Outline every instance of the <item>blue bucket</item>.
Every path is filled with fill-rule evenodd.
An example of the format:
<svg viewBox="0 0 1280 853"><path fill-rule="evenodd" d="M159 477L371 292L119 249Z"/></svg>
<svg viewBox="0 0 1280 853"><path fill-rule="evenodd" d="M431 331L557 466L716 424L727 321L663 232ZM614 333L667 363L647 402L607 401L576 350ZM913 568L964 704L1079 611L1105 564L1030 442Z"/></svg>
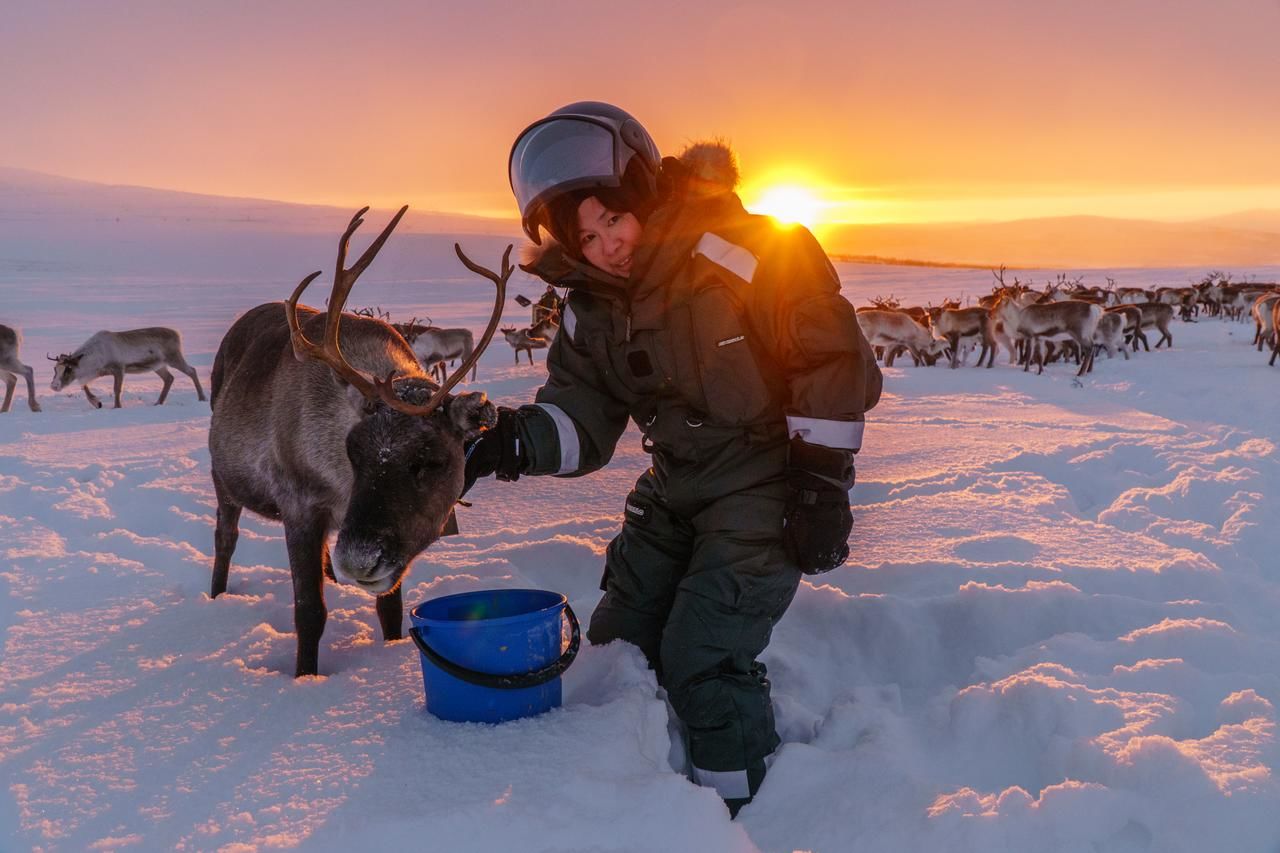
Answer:
<svg viewBox="0 0 1280 853"><path fill-rule="evenodd" d="M543 590L511 589L462 593L429 600L410 610L410 635L419 650L428 712L447 721L498 723L539 714L561 705L561 675L576 657L580 644L580 626L564 595ZM562 653L562 612L572 630L568 648Z"/></svg>

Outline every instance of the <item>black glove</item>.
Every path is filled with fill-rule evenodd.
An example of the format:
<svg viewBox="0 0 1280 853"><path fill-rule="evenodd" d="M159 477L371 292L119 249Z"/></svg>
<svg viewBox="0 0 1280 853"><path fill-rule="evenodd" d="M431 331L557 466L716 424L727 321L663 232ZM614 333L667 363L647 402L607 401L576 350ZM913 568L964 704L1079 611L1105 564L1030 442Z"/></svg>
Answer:
<svg viewBox="0 0 1280 853"><path fill-rule="evenodd" d="M478 479L496 473L499 480L514 481L518 480L525 461L519 435L519 416L515 409L499 407L497 424L484 432L465 447L465 477L462 495L466 494Z"/></svg>
<svg viewBox="0 0 1280 853"><path fill-rule="evenodd" d="M802 572L813 575L841 566L849 556L848 539L852 530L852 521L848 493L854 482L853 452L809 444L799 438L792 438L789 450L786 478L791 490L786 506L784 520L784 540L793 559Z"/></svg>

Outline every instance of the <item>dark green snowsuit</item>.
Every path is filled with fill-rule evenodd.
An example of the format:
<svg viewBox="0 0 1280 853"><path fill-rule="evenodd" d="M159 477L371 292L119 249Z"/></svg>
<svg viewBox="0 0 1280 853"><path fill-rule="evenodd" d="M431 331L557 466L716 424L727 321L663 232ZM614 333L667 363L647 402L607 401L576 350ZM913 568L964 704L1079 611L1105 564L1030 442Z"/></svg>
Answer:
<svg viewBox="0 0 1280 853"><path fill-rule="evenodd" d="M653 462L624 501L624 527L608 548L600 602L591 618L588 639L596 644L622 638L642 648L687 730L694 778L731 800L752 796L764 774L764 760L778 745L764 667L756 661L797 590L800 574L781 542L788 440L797 433L811 443L854 450L860 447L863 413L879 400L881 376L849 303L840 296L838 277L816 240L803 228L783 229L745 211L730 185L703 180L732 156L716 146L696 146L708 164L686 154L673 195L648 219L630 280L619 279L572 260L554 244L525 269L569 290L560 331L547 355L549 378L532 405L520 408L520 435L528 474L583 475L606 465L630 417L639 427Z"/></svg>

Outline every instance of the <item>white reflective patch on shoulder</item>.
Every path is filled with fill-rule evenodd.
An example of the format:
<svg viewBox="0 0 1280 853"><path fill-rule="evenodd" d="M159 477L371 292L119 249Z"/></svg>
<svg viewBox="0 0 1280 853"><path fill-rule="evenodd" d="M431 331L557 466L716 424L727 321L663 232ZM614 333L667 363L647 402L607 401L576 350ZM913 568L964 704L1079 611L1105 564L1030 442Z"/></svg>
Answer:
<svg viewBox="0 0 1280 853"><path fill-rule="evenodd" d="M790 438L798 437L809 443L838 449L857 450L861 447L865 425L865 421L840 421L787 415L786 419Z"/></svg>
<svg viewBox="0 0 1280 853"><path fill-rule="evenodd" d="M567 302L563 306L561 320L561 329L568 334L570 340L572 341L576 328L576 317Z"/></svg>
<svg viewBox="0 0 1280 853"><path fill-rule="evenodd" d="M713 262L731 272L746 282L752 282L758 263L757 259L749 250L730 242L711 232L707 232L700 239L693 251L693 255L701 254Z"/></svg>
<svg viewBox="0 0 1280 853"><path fill-rule="evenodd" d="M560 450L560 464L556 474L574 473L580 466L580 445L575 423L571 417L559 407L549 403L536 403L535 405L545 411L552 419L556 426Z"/></svg>

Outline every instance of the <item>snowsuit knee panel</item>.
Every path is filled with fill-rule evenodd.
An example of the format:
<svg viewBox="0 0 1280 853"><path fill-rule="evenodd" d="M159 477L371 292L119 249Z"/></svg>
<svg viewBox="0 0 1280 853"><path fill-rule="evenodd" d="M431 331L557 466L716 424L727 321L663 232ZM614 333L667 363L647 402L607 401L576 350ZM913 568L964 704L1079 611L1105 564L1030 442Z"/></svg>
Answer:
<svg viewBox="0 0 1280 853"><path fill-rule="evenodd" d="M663 631L680 581L687 569L694 544L693 524L671 512L660 498L653 473L645 472L624 501L624 524L608 547L601 585L604 594L591 616L587 637L594 646L621 639L638 645L661 679L660 645Z"/></svg>

